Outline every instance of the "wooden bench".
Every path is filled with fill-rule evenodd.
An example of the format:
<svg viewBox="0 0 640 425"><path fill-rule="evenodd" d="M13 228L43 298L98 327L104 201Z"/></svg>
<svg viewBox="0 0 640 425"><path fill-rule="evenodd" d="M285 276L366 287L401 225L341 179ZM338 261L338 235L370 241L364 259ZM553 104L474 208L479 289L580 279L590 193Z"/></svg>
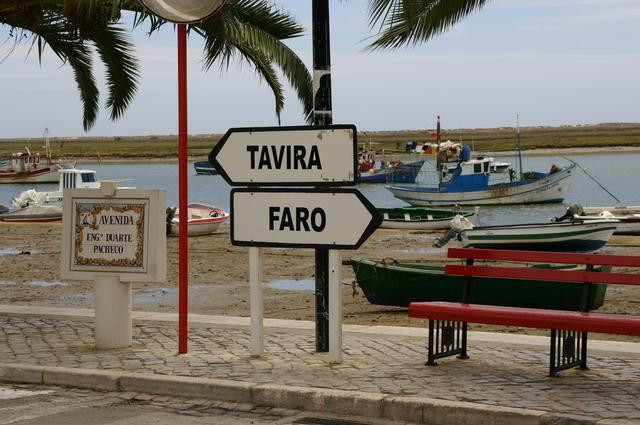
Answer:
<svg viewBox="0 0 640 425"><path fill-rule="evenodd" d="M549 376L556 376L559 371L577 367L587 370L587 338L588 332L640 336L640 317L588 312L588 302L593 284L640 285L640 274L594 271L595 266L640 267L640 257L613 255L477 249L469 248L450 248L447 257L467 260L465 265L446 265L445 274L466 277L461 302L414 302L409 305L409 317L429 319L429 336L427 365L436 365L437 359L455 355L463 359L467 359L467 323L475 323L550 329ZM497 279L516 279L580 283L584 285L580 302L580 311L569 311L468 304L474 277ZM504 262L571 264L586 266L585 270L565 270L511 266L474 265L474 260L490 260Z"/></svg>

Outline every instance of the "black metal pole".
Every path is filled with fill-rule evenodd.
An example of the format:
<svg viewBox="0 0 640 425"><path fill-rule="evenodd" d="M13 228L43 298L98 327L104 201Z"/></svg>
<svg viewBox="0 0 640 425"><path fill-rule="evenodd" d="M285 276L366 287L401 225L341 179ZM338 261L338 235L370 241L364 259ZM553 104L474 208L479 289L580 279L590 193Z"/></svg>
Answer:
<svg viewBox="0 0 640 425"><path fill-rule="evenodd" d="M332 125L331 85L330 62L330 43L329 0L312 0L312 14L313 26L312 30L313 46L313 64L314 68L313 79L314 103L314 125ZM316 352L329 352L329 335L328 276L329 272L328 261L328 249L315 249L315 290L316 312Z"/></svg>

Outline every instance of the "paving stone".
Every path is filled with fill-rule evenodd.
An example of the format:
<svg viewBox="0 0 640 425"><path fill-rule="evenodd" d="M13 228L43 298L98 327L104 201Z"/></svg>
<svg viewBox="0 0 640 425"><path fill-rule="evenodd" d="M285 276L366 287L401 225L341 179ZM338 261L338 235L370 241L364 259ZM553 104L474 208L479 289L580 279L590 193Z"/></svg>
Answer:
<svg viewBox="0 0 640 425"><path fill-rule="evenodd" d="M531 409L569 415L591 415L601 419L618 418L633 420L640 418L640 392L636 390L640 377L640 358L629 355L592 353L589 359L590 371L565 371L556 379L546 377L547 352L544 347L529 347L474 343L470 350L470 360L445 359L440 361L438 367L425 367L426 344L423 338L353 334L344 334L344 362L339 365L330 365L326 356L314 353L314 335L310 332L267 332L265 336L265 355L258 359L250 357L250 332L244 329L195 327L190 329L189 354L177 356L177 329L172 325L135 325L133 331L134 348L98 351L94 349L94 326L92 322L28 318L0 318L0 363L23 363L34 366L48 366L211 378L300 387L312 387L386 394L405 398L418 397L479 403L489 406ZM179 410L193 412L208 411L212 409L254 411L255 406L200 401L195 403L181 399L154 396L151 400L138 393L130 392L107 396L100 402L145 402L172 405ZM267 409L270 416L290 416L292 411L285 409Z"/></svg>

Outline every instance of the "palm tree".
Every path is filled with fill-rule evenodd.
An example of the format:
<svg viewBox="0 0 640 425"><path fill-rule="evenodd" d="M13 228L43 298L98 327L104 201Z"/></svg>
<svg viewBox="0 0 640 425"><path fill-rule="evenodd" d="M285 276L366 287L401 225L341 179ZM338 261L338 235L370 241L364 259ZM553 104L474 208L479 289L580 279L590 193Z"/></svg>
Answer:
<svg viewBox="0 0 640 425"><path fill-rule="evenodd" d="M369 45L369 49L374 49L396 48L408 45L415 45L426 42L445 31L471 13L482 8L489 0L369 0L369 18L371 27L378 28L378 33L375 40Z"/></svg>
<svg viewBox="0 0 640 425"><path fill-rule="evenodd" d="M8 26L10 35L14 43L8 54L19 44L28 43L31 49L36 47L39 60L47 46L64 62L71 66L83 105L83 125L86 131L94 125L99 109L99 91L93 73L92 53L95 49L105 66L108 96L105 105L110 112L111 119L115 120L122 116L135 94L139 77L138 62L134 54L134 47L125 28L119 21L123 12L134 12L134 27L148 25L148 33L153 34L165 26L165 22L148 13L137 0L0 0L0 25ZM204 70L217 64L224 69L235 59L251 64L272 90L275 98L275 110L278 120L284 105L283 88L277 73L278 68L297 93L307 119L312 115L312 84L309 72L302 61L283 41L302 35L304 30L287 14L273 7L268 0L232 0L214 17L204 22L190 26L190 32L204 38Z"/></svg>

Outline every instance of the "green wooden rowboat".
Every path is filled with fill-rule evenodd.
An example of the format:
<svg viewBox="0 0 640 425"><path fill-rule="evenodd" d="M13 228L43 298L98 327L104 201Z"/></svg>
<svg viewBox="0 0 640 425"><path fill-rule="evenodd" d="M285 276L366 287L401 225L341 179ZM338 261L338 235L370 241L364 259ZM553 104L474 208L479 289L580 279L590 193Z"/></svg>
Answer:
<svg viewBox="0 0 640 425"><path fill-rule="evenodd" d="M445 275L443 266L436 266L417 263L400 263L393 260L377 261L379 260L351 258L350 260L358 283L367 299L371 304L406 307L410 302L431 301L460 301L464 283L463 277ZM469 303L492 305L565 310L578 311L580 307L583 283L553 283L530 280L504 279L474 278L470 293ZM593 285L589 299L589 309L597 309L603 305L607 285ZM548 265L541 265L537 267L555 267ZM609 270L604 267L600 270Z"/></svg>
<svg viewBox="0 0 640 425"><path fill-rule="evenodd" d="M469 220L474 225L477 220L477 211L459 211L455 212L450 209L402 208L378 208L378 210L383 217L383 221L379 228L406 229L413 229L432 230L449 229L451 221L456 215L461 215Z"/></svg>

